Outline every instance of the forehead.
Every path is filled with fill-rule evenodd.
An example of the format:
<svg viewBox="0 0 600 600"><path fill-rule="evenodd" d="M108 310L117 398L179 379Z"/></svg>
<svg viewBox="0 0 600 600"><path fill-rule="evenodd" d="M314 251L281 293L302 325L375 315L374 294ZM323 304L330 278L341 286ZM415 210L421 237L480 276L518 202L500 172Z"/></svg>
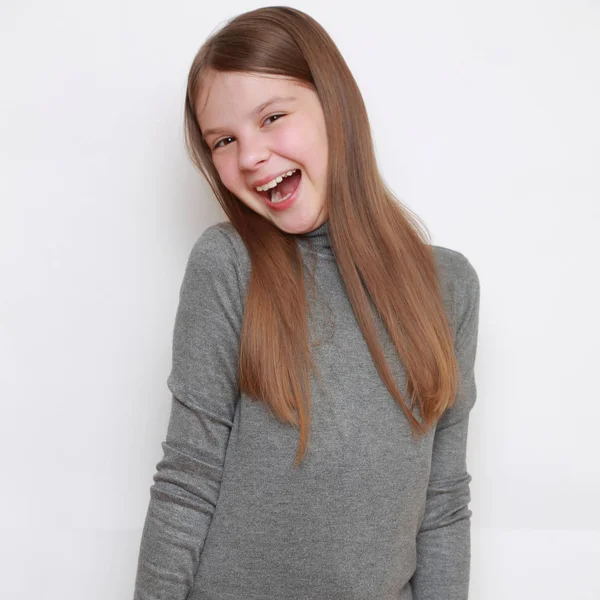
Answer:
<svg viewBox="0 0 600 600"><path fill-rule="evenodd" d="M297 103L302 103L310 92L308 88L293 80L282 76L232 72L210 72L203 80L197 96L197 116L202 130L212 127L230 124L249 118L249 113L255 109L267 100L275 96L284 98L295 97Z"/></svg>

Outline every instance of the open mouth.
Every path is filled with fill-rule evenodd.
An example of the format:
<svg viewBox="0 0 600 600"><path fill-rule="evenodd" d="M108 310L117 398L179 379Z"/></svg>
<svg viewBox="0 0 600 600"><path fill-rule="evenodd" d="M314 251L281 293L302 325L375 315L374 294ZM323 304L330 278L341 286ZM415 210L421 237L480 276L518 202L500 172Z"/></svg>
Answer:
<svg viewBox="0 0 600 600"><path fill-rule="evenodd" d="M258 194L265 200L274 204L285 200L291 196L296 190L300 182L302 174L301 169L296 169L292 175L283 178L283 180L273 188L268 190L259 192L255 191Z"/></svg>

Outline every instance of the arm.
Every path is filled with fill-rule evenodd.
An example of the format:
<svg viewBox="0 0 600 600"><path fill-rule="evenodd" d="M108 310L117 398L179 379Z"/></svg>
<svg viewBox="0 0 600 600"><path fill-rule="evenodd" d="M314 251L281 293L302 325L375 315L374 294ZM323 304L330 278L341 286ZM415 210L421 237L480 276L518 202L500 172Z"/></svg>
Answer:
<svg viewBox="0 0 600 600"><path fill-rule="evenodd" d="M164 456L157 465L141 540L133 600L184 600L192 589L201 552L218 498L224 459L239 394L237 376L239 335L243 313L233 246L224 233L210 226L194 245L188 261L181 289L173 336L173 367L167 382L172 395L171 411L166 438L162 445Z"/></svg>
<svg viewBox="0 0 600 600"><path fill-rule="evenodd" d="M460 381L455 404L443 414L436 427L433 444L431 474L426 499L425 513L417 538L417 568L411 580L414 600L464 600L468 598L470 567L470 518L472 513L469 508L471 477L466 468L466 456L469 413L476 401L476 386L474 372L477 345L480 287L478 276L471 264L465 259L463 290L457 285L458 328L455 339L455 348L460 370Z"/></svg>

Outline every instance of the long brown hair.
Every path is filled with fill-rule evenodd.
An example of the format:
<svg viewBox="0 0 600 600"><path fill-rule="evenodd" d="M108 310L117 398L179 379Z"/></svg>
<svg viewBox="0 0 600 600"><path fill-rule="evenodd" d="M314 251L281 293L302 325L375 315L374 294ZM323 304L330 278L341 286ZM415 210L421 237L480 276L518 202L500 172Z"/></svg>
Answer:
<svg viewBox="0 0 600 600"><path fill-rule="evenodd" d="M283 75L311 88L318 94L325 117L329 154L326 195L330 242L350 301L375 364L384 383L409 420L414 434L425 433L454 401L460 375L454 351L453 338L444 309L432 245L417 217L399 202L385 184L377 166L367 112L359 88L339 50L322 26L307 14L293 8L280 6L255 9L237 16L207 39L193 60L189 73L185 107L185 141L192 161L207 180L222 208L247 248L252 266L241 333L238 371L240 392L265 403L279 420L300 427L297 466L308 448L311 421L310 372L316 368L310 352L302 258L294 236L282 231L237 199L223 184L212 161L210 149L202 137L196 114L198 91L206 70ZM410 407L404 401L386 361L373 318L371 302L381 318L405 368ZM422 423L411 413L416 401Z"/></svg>

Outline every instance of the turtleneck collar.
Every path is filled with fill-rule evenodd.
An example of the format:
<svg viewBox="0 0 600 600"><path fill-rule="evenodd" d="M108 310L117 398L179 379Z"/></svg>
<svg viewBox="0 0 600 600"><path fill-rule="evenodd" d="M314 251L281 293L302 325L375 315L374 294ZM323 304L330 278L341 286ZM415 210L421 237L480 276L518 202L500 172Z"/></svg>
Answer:
<svg viewBox="0 0 600 600"><path fill-rule="evenodd" d="M322 249L328 252L332 252L329 236L329 221L327 220L317 228L311 231L302 234L298 234L297 237L301 242L311 244L314 249Z"/></svg>

